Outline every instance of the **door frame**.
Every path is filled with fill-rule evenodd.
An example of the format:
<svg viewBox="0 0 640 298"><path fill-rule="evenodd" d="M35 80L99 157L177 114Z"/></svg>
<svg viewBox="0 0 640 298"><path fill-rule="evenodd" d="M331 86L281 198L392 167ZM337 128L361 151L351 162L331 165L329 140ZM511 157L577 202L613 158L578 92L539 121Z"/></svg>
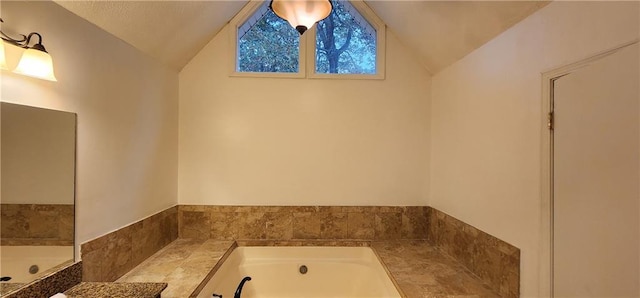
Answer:
<svg viewBox="0 0 640 298"><path fill-rule="evenodd" d="M598 60L615 53L624 48L639 43L640 39L636 39L631 41L601 52L589 57L542 73L542 105L541 138L541 232L539 263L539 292L542 297L553 297L553 244L554 192L553 159L554 139L553 130L549 128L548 123L553 121L553 104L554 82L560 78L577 70L588 66Z"/></svg>

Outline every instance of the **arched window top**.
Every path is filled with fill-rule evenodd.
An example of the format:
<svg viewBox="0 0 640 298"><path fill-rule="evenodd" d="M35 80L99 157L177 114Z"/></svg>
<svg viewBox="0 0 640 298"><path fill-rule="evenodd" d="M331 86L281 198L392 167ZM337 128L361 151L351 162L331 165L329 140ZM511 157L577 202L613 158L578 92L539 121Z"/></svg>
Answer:
<svg viewBox="0 0 640 298"><path fill-rule="evenodd" d="M363 1L332 0L333 10L328 18L316 24L302 36L284 20L275 15L269 8L269 1L252 0L231 22L231 41L234 46L232 76L270 76L328 78L354 78L379 79L384 78L384 54L385 26Z"/></svg>

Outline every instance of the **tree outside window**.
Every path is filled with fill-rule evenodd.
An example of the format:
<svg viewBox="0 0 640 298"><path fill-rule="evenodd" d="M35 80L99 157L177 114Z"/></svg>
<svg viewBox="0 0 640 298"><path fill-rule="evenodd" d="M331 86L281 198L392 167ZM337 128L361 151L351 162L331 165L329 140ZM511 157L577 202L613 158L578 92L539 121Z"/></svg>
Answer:
<svg viewBox="0 0 640 298"><path fill-rule="evenodd" d="M345 5L351 5L341 1L333 1L333 12L324 20L319 22L316 26L316 73L323 73L366 74L376 74L376 40L375 31L372 26L365 21L358 22L356 18L352 14L355 10L351 9L351 14Z"/></svg>
<svg viewBox="0 0 640 298"><path fill-rule="evenodd" d="M322 74L377 74L377 31L347 0L332 0L333 9L331 14L325 19L316 24L315 36L315 73ZM241 72L270 73L299 73L301 63L305 63L304 58L300 60L300 35L290 24L273 13L268 7L268 1L264 2L244 23L238 26L236 71ZM311 29L307 34L315 32Z"/></svg>

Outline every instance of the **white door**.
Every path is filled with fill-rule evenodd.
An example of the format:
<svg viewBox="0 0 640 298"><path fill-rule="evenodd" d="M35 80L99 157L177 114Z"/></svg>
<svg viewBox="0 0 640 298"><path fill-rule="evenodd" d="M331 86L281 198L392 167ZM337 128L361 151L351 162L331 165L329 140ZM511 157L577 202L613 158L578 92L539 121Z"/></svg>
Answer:
<svg viewBox="0 0 640 298"><path fill-rule="evenodd" d="M553 133L553 289L555 297L640 297L640 104L639 47L636 43L595 61L555 81L553 87L553 108L555 121Z"/></svg>

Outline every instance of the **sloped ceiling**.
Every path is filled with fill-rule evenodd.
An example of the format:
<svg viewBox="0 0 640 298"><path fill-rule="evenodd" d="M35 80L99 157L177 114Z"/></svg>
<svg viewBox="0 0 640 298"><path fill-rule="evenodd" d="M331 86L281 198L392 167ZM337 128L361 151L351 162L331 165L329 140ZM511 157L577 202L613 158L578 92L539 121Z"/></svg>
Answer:
<svg viewBox="0 0 640 298"><path fill-rule="evenodd" d="M77 15L85 19L133 46L145 53L178 70L182 69L248 1L94 1L75 1L53 0L58 4Z"/></svg>
<svg viewBox="0 0 640 298"><path fill-rule="evenodd" d="M549 3L540 1L366 1L367 3L407 47L413 50L426 68L434 74L465 56L531 14Z"/></svg>
<svg viewBox="0 0 640 298"><path fill-rule="evenodd" d="M548 3L538 1L392 1L364 0L388 26L389 30L396 34L402 43L411 50L430 73L434 74L461 58ZM164 63L178 70L182 69L248 1L244 0L209 1L73 1L53 0L63 7Z"/></svg>

